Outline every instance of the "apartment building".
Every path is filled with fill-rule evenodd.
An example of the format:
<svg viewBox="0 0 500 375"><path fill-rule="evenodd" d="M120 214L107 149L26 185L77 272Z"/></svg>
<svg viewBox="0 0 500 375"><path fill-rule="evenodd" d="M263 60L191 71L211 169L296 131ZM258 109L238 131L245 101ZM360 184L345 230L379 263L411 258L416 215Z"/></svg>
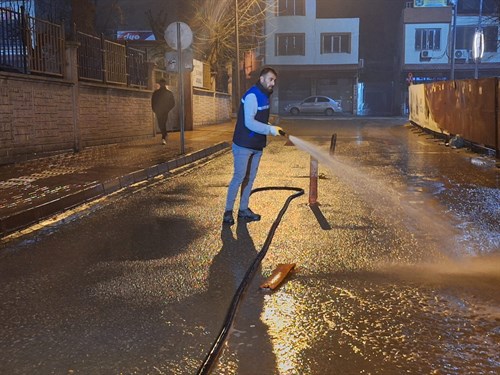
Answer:
<svg viewBox="0 0 500 375"><path fill-rule="evenodd" d="M409 83L421 83L452 79L467 79L496 76L500 75L499 28L498 8L499 4L493 0L460 0L453 2L442 0L427 1L416 0L406 2L406 7L403 11L401 26L399 77L403 107L403 112L407 111L404 106L407 96L407 88ZM472 53L473 49L474 34L479 27L483 30L484 38L484 54L481 60L475 60Z"/></svg>
<svg viewBox="0 0 500 375"><path fill-rule="evenodd" d="M317 0L267 0L269 4L265 27L267 38L265 44L265 64L275 67L279 74L278 83L272 102L272 111L276 113L284 113L284 109L287 104L298 101L312 95L324 95L341 101L344 112L356 113L356 90L359 73L359 32L360 22L359 18L321 18L317 16Z"/></svg>

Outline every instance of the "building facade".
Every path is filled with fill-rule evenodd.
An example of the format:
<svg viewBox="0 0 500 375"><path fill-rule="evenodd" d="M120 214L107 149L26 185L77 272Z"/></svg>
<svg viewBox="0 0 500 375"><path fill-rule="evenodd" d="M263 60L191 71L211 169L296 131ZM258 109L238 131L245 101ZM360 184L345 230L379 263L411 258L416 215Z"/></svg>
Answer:
<svg viewBox="0 0 500 375"><path fill-rule="evenodd" d="M340 101L345 112L356 113L356 91L359 68L359 18L317 18L316 0L268 0L268 12L266 20L265 31L267 38L265 44L265 64L275 67L279 74L277 89L273 96L272 111L276 113L283 113L287 104L299 101L311 95L324 95Z"/></svg>
<svg viewBox="0 0 500 375"><path fill-rule="evenodd" d="M453 79L467 79L493 77L500 75L499 31L498 2L491 0L459 0L455 3L446 1L431 2L428 6L421 6L416 0L407 2L402 15L399 64L398 68L403 112L407 111L406 105L408 84L429 82ZM482 29L484 37L484 56L480 59L474 59L473 53L474 45L474 35L477 29Z"/></svg>

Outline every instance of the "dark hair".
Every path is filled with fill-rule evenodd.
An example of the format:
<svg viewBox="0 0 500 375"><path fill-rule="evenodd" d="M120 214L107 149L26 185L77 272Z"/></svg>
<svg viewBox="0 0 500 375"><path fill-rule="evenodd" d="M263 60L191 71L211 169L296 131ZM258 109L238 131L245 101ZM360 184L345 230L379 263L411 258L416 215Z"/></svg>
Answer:
<svg viewBox="0 0 500 375"><path fill-rule="evenodd" d="M266 67L262 69L260 73L259 77L261 77L265 75L270 72L274 74L277 78L277 72L271 67Z"/></svg>
<svg viewBox="0 0 500 375"><path fill-rule="evenodd" d="M167 81L163 78L162 78L157 82L161 85L166 85Z"/></svg>

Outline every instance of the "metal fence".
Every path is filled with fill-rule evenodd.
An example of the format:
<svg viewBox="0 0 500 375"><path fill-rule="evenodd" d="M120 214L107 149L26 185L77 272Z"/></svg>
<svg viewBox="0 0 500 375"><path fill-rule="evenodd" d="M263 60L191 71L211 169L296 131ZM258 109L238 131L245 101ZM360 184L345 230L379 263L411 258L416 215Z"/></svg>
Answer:
<svg viewBox="0 0 500 375"><path fill-rule="evenodd" d="M55 24L39 19L32 17L25 13L24 7L21 7L19 12L6 8L0 8L0 69L19 71L25 73L34 73L58 76L62 76L64 72L64 28L60 25Z"/></svg>
<svg viewBox="0 0 500 375"><path fill-rule="evenodd" d="M36 39L30 41L30 45L35 47L29 50L29 68L32 73L50 74L60 76L64 75L64 66L65 62L64 50L65 46L64 27L61 25L54 24L31 17L27 17L28 21L29 37Z"/></svg>
<svg viewBox="0 0 500 375"><path fill-rule="evenodd" d="M99 81L100 82L141 87L147 86L147 76L146 53L143 51L131 48L126 45L106 40L102 37L95 36L76 31L76 38L79 43L78 52L78 68L79 78L83 80Z"/></svg>
<svg viewBox="0 0 500 375"><path fill-rule="evenodd" d="M104 81L103 76L104 66L102 49L101 47L102 43L101 38L80 32L75 32L76 39L79 44L77 56L78 70L79 78L101 82Z"/></svg>
<svg viewBox="0 0 500 375"><path fill-rule="evenodd" d="M19 11L6 8L0 8L0 70L7 70L25 73L58 76L64 76L65 58L65 38L63 25L59 25L35 18L26 13L23 6ZM74 34L79 45L77 52L77 58L79 79L121 85L143 88L147 87L147 78L148 74L146 52L131 48L126 45L107 40L102 37L87 34L75 30Z"/></svg>
<svg viewBox="0 0 500 375"><path fill-rule="evenodd" d="M134 86L143 87L147 86L148 69L147 66L147 57L145 52L137 49L131 48L127 46L127 61L128 83L129 86Z"/></svg>

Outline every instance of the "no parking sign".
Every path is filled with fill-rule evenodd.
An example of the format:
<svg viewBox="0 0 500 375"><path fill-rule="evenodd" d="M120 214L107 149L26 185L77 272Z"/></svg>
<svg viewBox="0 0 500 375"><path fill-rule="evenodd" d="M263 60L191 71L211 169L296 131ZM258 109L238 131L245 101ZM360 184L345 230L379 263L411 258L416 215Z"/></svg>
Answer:
<svg viewBox="0 0 500 375"><path fill-rule="evenodd" d="M413 82L413 74L410 72L409 72L406 80L409 85L411 85Z"/></svg>

